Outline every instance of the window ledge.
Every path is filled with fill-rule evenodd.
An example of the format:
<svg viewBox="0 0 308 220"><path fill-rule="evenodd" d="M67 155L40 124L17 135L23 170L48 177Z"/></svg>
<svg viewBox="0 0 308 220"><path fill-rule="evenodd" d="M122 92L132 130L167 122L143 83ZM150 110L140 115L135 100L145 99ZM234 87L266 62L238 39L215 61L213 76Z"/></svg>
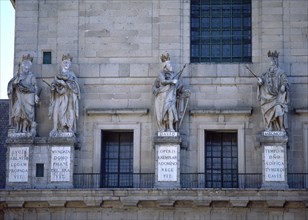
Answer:
<svg viewBox="0 0 308 220"><path fill-rule="evenodd" d="M238 115L251 115L252 113L252 107L244 107L242 108L233 108L227 109L229 108L217 109L214 108L210 109L194 109L190 111L190 114L193 115L207 115L218 114L229 115L233 114Z"/></svg>
<svg viewBox="0 0 308 220"><path fill-rule="evenodd" d="M139 108L141 109L135 108L117 109L110 109L92 108L94 109L91 108L87 109L86 110L87 115L116 115L133 114L146 115L149 113L149 109L145 108Z"/></svg>

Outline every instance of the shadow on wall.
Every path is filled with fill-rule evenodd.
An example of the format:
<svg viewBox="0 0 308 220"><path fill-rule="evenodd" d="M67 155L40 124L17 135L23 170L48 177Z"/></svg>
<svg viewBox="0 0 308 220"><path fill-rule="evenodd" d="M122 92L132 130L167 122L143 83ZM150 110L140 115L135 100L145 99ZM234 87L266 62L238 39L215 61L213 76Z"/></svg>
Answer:
<svg viewBox="0 0 308 220"><path fill-rule="evenodd" d="M1 99L0 102L0 159L0 189L5 187L6 173L5 175L6 159L6 152L5 143L7 136L9 125L9 100L3 99Z"/></svg>

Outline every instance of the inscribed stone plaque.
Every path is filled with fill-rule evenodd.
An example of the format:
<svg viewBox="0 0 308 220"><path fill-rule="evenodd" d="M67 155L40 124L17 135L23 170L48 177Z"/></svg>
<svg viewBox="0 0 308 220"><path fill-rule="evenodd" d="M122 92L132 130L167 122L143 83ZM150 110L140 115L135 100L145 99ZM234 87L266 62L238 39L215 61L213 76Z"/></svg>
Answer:
<svg viewBox="0 0 308 220"><path fill-rule="evenodd" d="M29 170L28 172L29 156L29 147L11 147L9 153L9 177L8 181L11 182L28 182L28 176Z"/></svg>
<svg viewBox="0 0 308 220"><path fill-rule="evenodd" d="M264 146L264 167L265 181L285 181L285 171L284 158L285 154L283 146Z"/></svg>
<svg viewBox="0 0 308 220"><path fill-rule="evenodd" d="M71 163L71 155L70 157L71 152L71 148L69 147L52 147L51 150L51 181L54 182L59 182L70 181Z"/></svg>
<svg viewBox="0 0 308 220"><path fill-rule="evenodd" d="M158 137L175 137L179 136L179 132L158 132Z"/></svg>
<svg viewBox="0 0 308 220"><path fill-rule="evenodd" d="M158 146L158 160L157 164L158 174L158 181L177 181L177 171L178 159L177 150L178 146L176 145L173 145L169 146Z"/></svg>

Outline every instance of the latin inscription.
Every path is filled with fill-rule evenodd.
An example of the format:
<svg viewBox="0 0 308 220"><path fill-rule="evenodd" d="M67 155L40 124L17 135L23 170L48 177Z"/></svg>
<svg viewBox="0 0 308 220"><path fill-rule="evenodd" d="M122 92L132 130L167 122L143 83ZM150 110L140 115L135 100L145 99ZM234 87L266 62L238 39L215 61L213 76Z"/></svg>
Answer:
<svg viewBox="0 0 308 220"><path fill-rule="evenodd" d="M71 165L71 156L70 158L71 151L70 147L52 147L51 152L51 181L56 182L61 182L70 181Z"/></svg>
<svg viewBox="0 0 308 220"><path fill-rule="evenodd" d="M285 154L284 149L282 146L264 146L264 155L265 161L264 159L265 167L264 165L265 173L265 181L285 181L285 173L284 154Z"/></svg>
<svg viewBox="0 0 308 220"><path fill-rule="evenodd" d="M177 181L177 172L178 162L177 149L177 145L173 145L175 146L159 146L158 149L158 168L157 166L158 172L158 181Z"/></svg>
<svg viewBox="0 0 308 220"><path fill-rule="evenodd" d="M8 181L11 182L28 182L28 177L29 151L29 147L12 147L10 148L9 157L9 177Z"/></svg>

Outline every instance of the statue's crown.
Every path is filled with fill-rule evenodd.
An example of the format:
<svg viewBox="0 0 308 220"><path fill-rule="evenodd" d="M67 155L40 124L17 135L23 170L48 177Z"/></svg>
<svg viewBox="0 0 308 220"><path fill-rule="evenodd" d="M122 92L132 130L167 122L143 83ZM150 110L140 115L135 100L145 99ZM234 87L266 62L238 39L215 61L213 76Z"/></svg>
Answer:
<svg viewBox="0 0 308 220"><path fill-rule="evenodd" d="M170 58L169 53L165 53L167 54L162 54L160 58L162 63L163 62L170 60Z"/></svg>
<svg viewBox="0 0 308 220"><path fill-rule="evenodd" d="M28 62L29 60L32 64L33 58L30 54L26 54L28 55L23 55L22 57L22 61L28 60Z"/></svg>
<svg viewBox="0 0 308 220"><path fill-rule="evenodd" d="M68 54L63 54L62 57L62 62L64 60L68 60L72 61L73 57L72 57Z"/></svg>
<svg viewBox="0 0 308 220"><path fill-rule="evenodd" d="M273 52L272 53L269 49L268 53L268 57L278 58L279 54L276 50Z"/></svg>

